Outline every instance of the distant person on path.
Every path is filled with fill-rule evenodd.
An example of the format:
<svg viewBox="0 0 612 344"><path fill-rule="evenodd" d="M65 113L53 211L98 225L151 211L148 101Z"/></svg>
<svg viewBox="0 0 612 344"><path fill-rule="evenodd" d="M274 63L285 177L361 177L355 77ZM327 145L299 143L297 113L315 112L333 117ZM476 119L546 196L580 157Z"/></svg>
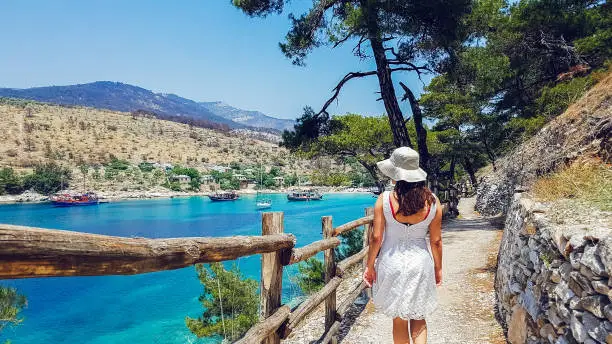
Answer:
<svg viewBox="0 0 612 344"><path fill-rule="evenodd" d="M426 172L419 168L419 156L417 152L407 147L400 147L394 151L389 159L377 163L378 168L396 184L394 190L383 192L376 202L374 212L374 228L371 234L367 265L364 275L364 282L373 289L373 301L376 308L386 315L393 317L393 336L395 344L409 344L411 337L414 344L425 344L427 340L427 328L425 319L437 307L436 286L442 283L442 248L441 231L442 209L439 201L426 185ZM428 250L426 236L429 232L432 255Z"/></svg>

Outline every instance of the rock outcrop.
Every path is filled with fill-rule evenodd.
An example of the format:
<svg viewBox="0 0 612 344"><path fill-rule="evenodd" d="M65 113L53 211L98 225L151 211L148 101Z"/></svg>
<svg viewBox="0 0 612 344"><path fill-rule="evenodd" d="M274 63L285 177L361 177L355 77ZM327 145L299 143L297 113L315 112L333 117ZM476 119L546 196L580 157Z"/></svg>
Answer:
<svg viewBox="0 0 612 344"><path fill-rule="evenodd" d="M516 193L508 210L503 237L500 247L495 282L497 301L497 318L507 332L508 341L513 344L524 343L612 343L612 232L610 224L612 216L609 212L584 213L579 205L558 203L548 205L534 202L527 193Z"/></svg>
<svg viewBox="0 0 612 344"><path fill-rule="evenodd" d="M550 122L537 134L519 146L510 154L496 162L496 169L485 175L478 187L476 208L482 215L494 215L507 212L515 190L530 186L537 177L547 174L557 169L561 166L582 157L596 156L608 163L612 162L612 73L611 73L583 96L580 100L569 107L566 112Z"/></svg>

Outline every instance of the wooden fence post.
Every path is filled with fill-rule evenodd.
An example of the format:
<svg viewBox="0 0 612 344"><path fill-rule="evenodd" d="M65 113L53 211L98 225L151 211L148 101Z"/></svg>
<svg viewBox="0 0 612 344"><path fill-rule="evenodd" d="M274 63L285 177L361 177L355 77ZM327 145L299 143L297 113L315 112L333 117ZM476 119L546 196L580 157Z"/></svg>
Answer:
<svg viewBox="0 0 612 344"><path fill-rule="evenodd" d="M336 321L336 289L325 299L325 331L328 332ZM324 251L325 277L325 284L329 283L336 273L335 253L333 248ZM333 237L332 216L323 216L322 221L323 236L325 239ZM333 335L330 343L334 344L337 343L337 336Z"/></svg>
<svg viewBox="0 0 612 344"><path fill-rule="evenodd" d="M282 256L283 252L281 250L274 252L261 254L261 267L260 318L262 320L270 316L281 306L282 278L283 267L282 262ZM283 212L267 212L262 214L262 235L280 234L284 232ZM280 344L280 338L277 331L265 339L262 343L267 344Z"/></svg>
<svg viewBox="0 0 612 344"><path fill-rule="evenodd" d="M373 229L373 225L369 223L364 225L363 242L363 247L367 247L369 244L369 238L371 233ZM364 289L364 296L369 299L371 299L372 295L372 293L371 288L368 288ZM365 216L370 216L374 214L374 208L370 207L365 209ZM363 260L362 267L364 272L367 266L368 255L366 255Z"/></svg>

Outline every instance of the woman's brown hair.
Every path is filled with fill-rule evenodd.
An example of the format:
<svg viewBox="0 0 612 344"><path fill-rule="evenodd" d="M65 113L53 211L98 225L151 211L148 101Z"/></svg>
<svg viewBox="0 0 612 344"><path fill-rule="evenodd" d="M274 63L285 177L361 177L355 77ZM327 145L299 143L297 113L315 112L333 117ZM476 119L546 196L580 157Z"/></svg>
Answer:
<svg viewBox="0 0 612 344"><path fill-rule="evenodd" d="M430 206L435 203L435 198L433 194L427 186L425 181L417 182L408 182L399 180L395 183L395 192L397 196L399 207L397 213L407 217L418 212L426 206L426 204Z"/></svg>

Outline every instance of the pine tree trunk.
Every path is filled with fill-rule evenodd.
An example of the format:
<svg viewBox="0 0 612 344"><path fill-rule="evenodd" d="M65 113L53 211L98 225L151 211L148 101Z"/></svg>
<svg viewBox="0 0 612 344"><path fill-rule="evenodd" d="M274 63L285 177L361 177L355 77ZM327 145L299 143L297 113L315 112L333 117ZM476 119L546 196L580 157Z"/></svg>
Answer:
<svg viewBox="0 0 612 344"><path fill-rule="evenodd" d="M368 36L372 49L377 68L377 75L379 82L381 97L384 103L389 120L394 139L394 144L398 147L405 146L412 147L405 124L404 120L394 88L390 69L386 55L378 24L378 11L373 2L368 0L361 0L361 6L366 18L368 32Z"/></svg>
<svg viewBox="0 0 612 344"><path fill-rule="evenodd" d="M429 168L429 162L430 156L428 151L427 142L427 132L423 125L423 118L421 109L412 91L408 87L404 87L407 96L410 103L411 108L415 125L416 132L417 138L417 143L421 167L425 169L427 172L431 172Z"/></svg>
<svg viewBox="0 0 612 344"><path fill-rule="evenodd" d="M384 192L385 188L385 187L384 183L379 180L377 173L377 169L376 165L370 164L364 161L357 160L361 163L361 164L368 172L372 177L373 178L380 193Z"/></svg>
<svg viewBox="0 0 612 344"><path fill-rule="evenodd" d="M463 161L463 165L466 171L470 177L470 181L471 181L473 187L476 187L477 183L477 179L475 175L475 171L473 167L472 163L466 156Z"/></svg>

